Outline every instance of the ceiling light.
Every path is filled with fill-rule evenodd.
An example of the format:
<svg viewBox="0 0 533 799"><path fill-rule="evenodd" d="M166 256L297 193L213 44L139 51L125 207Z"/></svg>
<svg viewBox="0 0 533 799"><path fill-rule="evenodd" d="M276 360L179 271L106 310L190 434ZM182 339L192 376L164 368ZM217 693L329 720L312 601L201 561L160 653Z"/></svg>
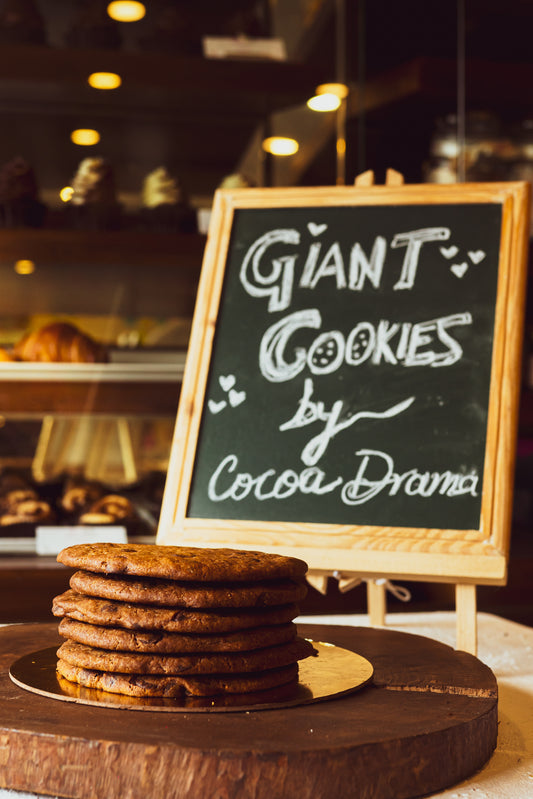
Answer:
<svg viewBox="0 0 533 799"><path fill-rule="evenodd" d="M75 144L84 146L88 146L96 144L100 141L100 136L99 132L93 129L77 129L72 131L70 135L71 141Z"/></svg>
<svg viewBox="0 0 533 799"><path fill-rule="evenodd" d="M133 22L142 19L147 12L143 3L132 0L115 0L108 5L107 10L108 15L114 20L122 22Z"/></svg>
<svg viewBox="0 0 533 799"><path fill-rule="evenodd" d="M72 196L74 191L73 187L69 186L66 186L61 189L59 193L60 198L64 203L69 202Z"/></svg>
<svg viewBox="0 0 533 799"><path fill-rule="evenodd" d="M333 94L337 96L341 100L346 98L349 93L349 89L347 85L340 83L327 83L319 85L316 89L316 95L329 94Z"/></svg>
<svg viewBox="0 0 533 799"><path fill-rule="evenodd" d="M35 264L32 260L26 259L20 259L15 262L14 269L17 274L24 275L32 274L35 270Z"/></svg>
<svg viewBox="0 0 533 799"><path fill-rule="evenodd" d="M91 87L102 90L111 90L119 87L122 82L120 75L110 72L94 72L88 76L88 82Z"/></svg>
<svg viewBox="0 0 533 799"><path fill-rule="evenodd" d="M330 93L325 93L321 94L318 94L308 100L307 105L311 110L319 112L328 112L337 110L340 106L342 101L336 94Z"/></svg>
<svg viewBox="0 0 533 799"><path fill-rule="evenodd" d="M262 146L265 151L271 154L281 156L286 156L291 155L297 152L299 148L298 142L294 139L287 137L272 136L266 139L262 142Z"/></svg>

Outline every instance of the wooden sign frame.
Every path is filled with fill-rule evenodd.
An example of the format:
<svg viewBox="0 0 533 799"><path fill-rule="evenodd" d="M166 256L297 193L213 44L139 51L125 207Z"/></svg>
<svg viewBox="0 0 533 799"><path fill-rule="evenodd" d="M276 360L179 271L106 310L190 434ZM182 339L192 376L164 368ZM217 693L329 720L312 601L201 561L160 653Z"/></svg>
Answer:
<svg viewBox="0 0 533 799"><path fill-rule="evenodd" d="M513 478L519 395L521 380L521 356L529 227L529 184L522 182L476 184L222 190L216 193L195 311L157 539L158 543L217 547L228 546L277 552L304 558L313 573L353 575L373 579L382 577L466 584L504 584L506 580L512 510ZM467 203L500 204L502 213L497 292L488 407L488 419L482 493L481 521L479 529L467 530L361 526L356 525L192 518L187 512L196 453L234 215L236 209L307 208L350 206L446 205Z"/></svg>

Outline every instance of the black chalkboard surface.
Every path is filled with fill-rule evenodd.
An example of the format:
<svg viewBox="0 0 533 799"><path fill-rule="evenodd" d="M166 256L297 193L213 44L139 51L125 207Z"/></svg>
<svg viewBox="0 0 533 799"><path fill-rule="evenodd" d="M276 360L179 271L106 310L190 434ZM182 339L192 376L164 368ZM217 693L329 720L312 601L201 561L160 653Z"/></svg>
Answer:
<svg viewBox="0 0 533 799"><path fill-rule="evenodd" d="M477 528L480 516L502 208L494 205L349 207L237 210L234 219L188 511L194 517L248 519L258 516L276 521L313 521L332 523L421 527Z"/></svg>
<svg viewBox="0 0 533 799"><path fill-rule="evenodd" d="M184 386L177 427L179 483L178 507L173 484L164 497L173 530L216 528L218 521L227 536L228 522L268 525L326 525L343 528L475 531L486 533L483 503L495 477L496 458L487 458L497 435L488 423L492 402L501 414L499 397L507 362L516 366L520 339L505 333L510 313L521 319L520 303L510 310L508 284L502 277L502 261L507 269L518 219L517 184L492 184L493 189L471 193L457 186L411 191L415 187L332 190L302 190L220 192L217 230L211 230L206 259L215 261L203 276L187 369L194 377ZM522 230L520 259L525 262L524 234Z"/></svg>

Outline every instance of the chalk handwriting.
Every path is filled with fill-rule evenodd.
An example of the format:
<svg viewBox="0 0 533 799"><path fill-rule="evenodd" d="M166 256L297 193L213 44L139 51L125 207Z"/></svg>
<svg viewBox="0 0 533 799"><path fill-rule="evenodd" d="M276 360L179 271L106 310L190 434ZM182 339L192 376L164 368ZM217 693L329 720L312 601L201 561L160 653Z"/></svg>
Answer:
<svg viewBox="0 0 533 799"><path fill-rule="evenodd" d="M380 493L388 493L390 497L401 493L426 499L436 494L457 497L464 495L477 496L478 474L474 468L469 472L446 470L439 472L421 471L414 467L402 473L396 472L393 459L389 454L381 451L364 449L356 452L355 456L361 459L354 478L344 483L341 475L329 480L323 469L316 467L307 467L299 471L287 468L279 473L271 467L254 476L248 471L238 470L239 460L236 454L230 454L223 458L213 473L208 484L208 497L213 502L222 502L227 500L242 501L251 495L259 502L272 499L282 500L298 494L319 496L339 490L340 498L343 503L350 506L363 504ZM377 460L382 466L382 475L372 479L366 475L370 460Z"/></svg>
<svg viewBox="0 0 533 799"><path fill-rule="evenodd" d="M448 239L450 235L450 229L441 227L439 228L427 228L408 232L395 235L391 244L391 248L406 247L406 251L400 278L393 288L396 290L401 289L410 289L414 286L421 248L424 243Z"/></svg>
<svg viewBox="0 0 533 799"><path fill-rule="evenodd" d="M465 275L469 267L467 261L456 264L452 264L450 270L454 275L460 279Z"/></svg>
<svg viewBox="0 0 533 799"><path fill-rule="evenodd" d="M276 243L293 244L300 244L300 235L297 230L289 229L282 229L268 232L255 241L246 254L241 267L240 276L241 281L247 292L254 297L269 297L268 310L271 312L287 308L291 302L294 278L294 267L297 255L295 254L271 260L271 271L264 276L261 269L263 257L267 249Z"/></svg>
<svg viewBox="0 0 533 799"><path fill-rule="evenodd" d="M468 251L468 256L472 262L477 265L486 257L486 253L480 249L475 251Z"/></svg>
<svg viewBox="0 0 533 799"><path fill-rule="evenodd" d="M317 467L306 468L298 473L291 469L287 469L277 475L275 470L270 468L255 477L246 472L238 472L232 477L238 467L238 457L234 454L230 454L222 460L210 479L208 486L208 496L211 501L218 502L230 499L239 501L245 499L251 492L258 501L269 499L284 499L298 492L305 494L322 495L331 492L342 483L342 478L338 477L324 485L325 473Z"/></svg>
<svg viewBox="0 0 533 799"><path fill-rule="evenodd" d="M239 277L244 288L251 297L268 298L268 312L284 311L291 305L296 279L296 265L299 255L296 251L272 258L268 251L275 245L286 244L295 246L300 244L301 238L298 230L288 228L268 231L253 242L247 251L242 262ZM354 242L348 255L343 252L339 242L333 241L323 255L323 242L314 240L309 247L302 269L298 286L302 288L315 289L322 279L333 280L337 289L345 289L362 292L367 279L375 289L380 287L387 254L387 242L384 236L377 235L374 240L370 254L366 254L359 242ZM423 244L449 239L451 229L444 227L432 227L395 234L390 244L393 249L402 247L406 249L399 277L393 286L393 290L411 290L414 286Z"/></svg>
<svg viewBox="0 0 533 799"><path fill-rule="evenodd" d="M309 231L313 236L318 236L327 229L328 225L324 223L316 223L310 222L306 225Z"/></svg>
<svg viewBox="0 0 533 799"><path fill-rule="evenodd" d="M208 408L212 414L217 414L221 412L225 408L227 404L225 400L217 401L212 399L208 399Z"/></svg>
<svg viewBox="0 0 533 799"><path fill-rule="evenodd" d="M230 407L235 408L242 404L246 399L247 396L246 391L236 389L236 378L234 374L219 375L218 382L220 387L227 395ZM225 399L217 401L212 398L208 400L208 408L212 414L218 414L227 407L227 403Z"/></svg>
<svg viewBox="0 0 533 799"><path fill-rule="evenodd" d="M312 438L303 449L301 455L302 462L308 466L314 466L325 452L330 441L340 432L352 426L362 419L387 419L396 416L408 408L416 398L410 397L381 412L366 410L347 415L344 412L344 419L340 419L344 409L344 404L342 400L338 400L333 403L331 410L327 411L323 402L312 400L314 388L312 379L306 378L304 382L303 396L298 403L298 409L291 419L279 426L279 430L284 431L299 428L318 422L326 422L323 430Z"/></svg>
<svg viewBox="0 0 533 799"><path fill-rule="evenodd" d="M459 251L459 247L452 245L448 247L439 247L439 250L443 257L449 260L455 257L455 256Z"/></svg>
<svg viewBox="0 0 533 799"><path fill-rule="evenodd" d="M423 366L438 367L449 366L460 360L463 352L461 345L449 332L451 328L472 324L472 315L468 312L461 312L443 317L415 323L381 320L376 324L359 320L346 336L340 330L331 330L321 333L311 340L307 348L291 344L296 332L308 330L319 330L322 324L322 318L319 310L315 308L297 311L282 318L267 329L261 340L259 354L259 367L262 374L269 382L288 382L307 368L314 375L332 374L345 363L349 366L357 366L369 360L374 366L384 363L408 367Z"/></svg>
<svg viewBox="0 0 533 799"><path fill-rule="evenodd" d="M362 459L354 479L344 484L341 494L344 503L350 505L359 505L366 502L388 487L388 492L391 497L401 492L411 496L416 495L423 497L429 497L436 493L453 497L469 494L475 497L477 493L478 476L475 470L468 473L446 471L442 472L421 472L417 469L413 468L401 474L394 472L394 461L390 455L381 451L365 449L355 453ZM376 458L383 471L381 477L370 479L366 475L371 459L375 465Z"/></svg>
<svg viewBox="0 0 533 799"><path fill-rule="evenodd" d="M423 500L438 495L449 497L478 496L479 473L472 466L439 464L441 471L431 471L422 465L423 451L415 449L417 462L401 472L396 466L392 455L378 448L359 449L351 443L362 420L386 421L397 418L417 402L414 394L394 403L384 397L374 399L373 409L354 406L348 400L330 395L327 404L315 395L316 378L348 370L366 363L372 367L435 368L451 367L463 357L463 343L474 318L468 309L429 319L348 318L340 314L339 330L325 325L318 306L290 310L297 290L312 292L323 286L337 291L376 292L384 287L394 292L411 291L428 262L426 246L436 242L433 250L447 260L446 268L459 278L486 258L484 249L466 249L462 252L450 240L451 230L447 227L427 227L394 233L388 237L376 234L363 245L360 241L339 242L330 233L327 223L309 222L300 229L279 227L263 233L247 248L239 270L239 282L250 297L264 301L268 314L282 314L263 328L257 356L260 375L271 383L281 383L300 378L303 382L298 404L276 423L281 434L306 428L308 434L300 454L299 468L275 469L265 462L255 475L242 465L244 457L231 452L219 459L210 476L206 492L211 502L242 501L251 496L260 503L268 500L281 501L296 495L322 496L334 493L345 506L364 505L380 495L417 497ZM219 375L219 385L226 397L219 402L208 400L208 406L213 415L239 406L246 401L246 392L238 387L235 374ZM341 438L349 429L353 430L345 445L353 455L353 463L342 458L343 476L318 465L335 438Z"/></svg>

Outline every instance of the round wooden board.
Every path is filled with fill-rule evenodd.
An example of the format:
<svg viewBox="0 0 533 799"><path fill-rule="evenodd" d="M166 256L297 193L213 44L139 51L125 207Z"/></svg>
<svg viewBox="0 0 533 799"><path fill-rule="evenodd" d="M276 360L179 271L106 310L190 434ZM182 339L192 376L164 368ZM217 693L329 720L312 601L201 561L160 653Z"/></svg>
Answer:
<svg viewBox="0 0 533 799"><path fill-rule="evenodd" d="M292 795L323 799L356 796L360 799L406 799L438 791L471 775L488 760L497 743L497 685L493 673L476 658L427 638L389 630L317 625L300 626L300 635L349 649L368 659L374 667L374 681L360 691L326 702L264 711L223 714L165 713L144 712L136 724L134 712L60 702L23 690L9 679L10 664L26 653L60 643L56 623L17 625L0 629L0 787L82 799L101 797L108 799L204 799L208 797L231 799L283 799Z"/></svg>

